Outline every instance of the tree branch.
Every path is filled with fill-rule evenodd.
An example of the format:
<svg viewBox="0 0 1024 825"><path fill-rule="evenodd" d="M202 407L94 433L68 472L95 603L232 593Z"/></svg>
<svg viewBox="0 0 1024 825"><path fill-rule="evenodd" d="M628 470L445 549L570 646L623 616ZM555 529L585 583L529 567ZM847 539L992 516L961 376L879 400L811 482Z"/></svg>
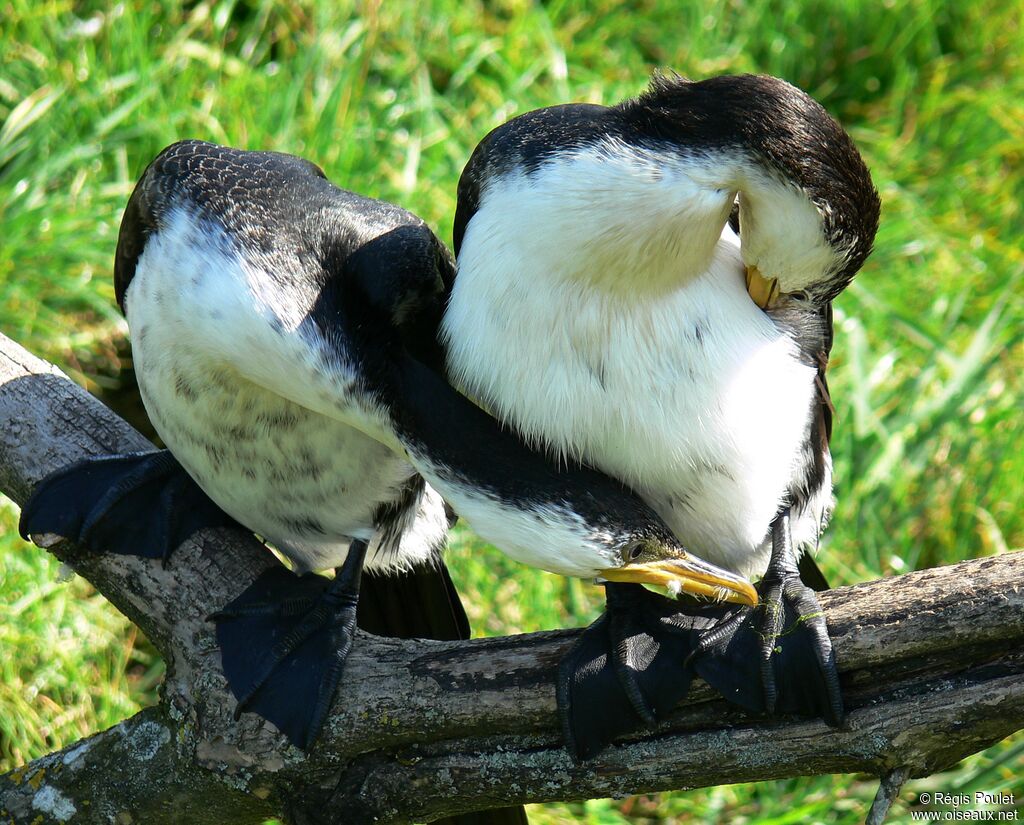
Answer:
<svg viewBox="0 0 1024 825"><path fill-rule="evenodd" d="M563 748L555 714L555 665L576 636L568 631L453 643L391 640L359 635L321 741L305 755L250 713L236 723L207 615L234 597L273 561L256 540L224 530L206 532L177 551L168 567L135 557L86 556L64 541L47 548L84 576L149 635L169 665L160 704L111 729L0 777L0 820L53 824L90 813L79 821L168 823L179 822L249 825L276 813L295 823L406 822L515 803L580 799L832 772L898 773L916 777L940 770L1024 727L1024 553L981 559L821 594L843 680L849 721L839 730L818 721L758 718L731 707L698 682L686 702L654 731L625 739L585 766L574 765ZM0 488L18 503L45 474L85 456L147 449L147 441L54 369L0 335Z"/></svg>

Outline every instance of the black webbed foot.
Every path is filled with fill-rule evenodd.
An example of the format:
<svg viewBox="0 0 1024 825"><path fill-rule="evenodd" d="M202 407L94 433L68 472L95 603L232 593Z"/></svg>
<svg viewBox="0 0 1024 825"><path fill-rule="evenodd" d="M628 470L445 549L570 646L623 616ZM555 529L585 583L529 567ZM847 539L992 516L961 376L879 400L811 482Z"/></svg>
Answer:
<svg viewBox="0 0 1024 825"><path fill-rule="evenodd" d="M199 529L206 527L237 526L236 522L209 499L167 450L144 453L91 458L51 474L40 482L22 511L19 530L24 539L34 534L51 533L65 537L94 552L108 552L167 560L173 550Z"/></svg>
<svg viewBox="0 0 1024 825"><path fill-rule="evenodd" d="M758 712L819 716L834 725L841 724L843 707L836 664L823 613L814 591L801 581L790 536L789 513L787 509L777 517L772 527L772 557L765 575L758 587L760 602L757 607L733 608L725 619L703 636L692 661L697 673L725 698L745 708Z"/></svg>
<svg viewBox="0 0 1024 825"><path fill-rule="evenodd" d="M608 609L588 628L560 663L557 686L559 714L568 749L576 759L591 759L617 736L654 723L686 696L693 676L699 676L726 699L751 711L822 717L834 725L842 723L843 709L837 670L823 613L813 590L801 581L790 536L788 509L772 525L772 559L758 589L761 603L756 607L674 601L632 584L606 584ZM815 583L825 583L813 565Z"/></svg>
<svg viewBox="0 0 1024 825"><path fill-rule="evenodd" d="M585 760L597 754L617 736L654 723L686 695L695 672L689 658L697 648L703 631L713 626L729 609L712 605L692 614L681 611L678 603L637 584L606 584L607 611L588 627L560 663L557 684L558 709L567 746L574 758Z"/></svg>
<svg viewBox="0 0 1024 825"><path fill-rule="evenodd" d="M359 586L367 543L355 540L342 567L333 582L317 575L296 576L280 566L268 570L230 604L210 617L215 623L225 676L238 702L235 713L237 719L243 711L255 712L274 724L295 745L305 750L316 739L328 712L354 639Z"/></svg>

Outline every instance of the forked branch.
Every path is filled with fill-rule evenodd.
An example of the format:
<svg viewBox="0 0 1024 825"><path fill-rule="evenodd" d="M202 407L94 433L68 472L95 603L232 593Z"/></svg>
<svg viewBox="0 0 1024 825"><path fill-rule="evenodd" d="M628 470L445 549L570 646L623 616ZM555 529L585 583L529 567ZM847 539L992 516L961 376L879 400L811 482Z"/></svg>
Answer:
<svg viewBox="0 0 1024 825"><path fill-rule="evenodd" d="M702 685L657 729L624 740L583 766L573 764L562 745L555 713L554 677L557 662L575 636L569 631L452 643L358 638L323 737L308 755L297 750L250 713L235 723L210 624L204 618L249 585L273 561L257 542L230 531L208 531L176 552L169 566L133 557L87 556L61 541L47 548L88 580L147 633L168 663L161 703L112 728L0 777L0 821L21 823L124 822L248 825L277 814L294 823L408 822L521 802L581 799L804 775L854 771L916 777L942 769L1024 727L1024 554L1008 554L822 593L843 683L849 721L839 730L817 721L756 718L729 706ZM141 435L51 367L0 335L0 489L19 504L46 473L88 455L148 449Z"/></svg>

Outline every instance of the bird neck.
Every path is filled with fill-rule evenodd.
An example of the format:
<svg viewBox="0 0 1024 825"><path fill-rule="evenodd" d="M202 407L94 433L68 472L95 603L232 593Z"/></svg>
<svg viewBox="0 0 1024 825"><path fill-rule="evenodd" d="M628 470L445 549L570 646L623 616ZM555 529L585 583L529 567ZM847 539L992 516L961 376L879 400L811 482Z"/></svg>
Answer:
<svg viewBox="0 0 1024 825"><path fill-rule="evenodd" d="M570 154L551 159L530 174L510 172L489 185L467 228L459 253L457 287L461 278L504 276L516 270L573 288L592 288L621 300L659 296L706 272L735 198L735 191L708 180L710 170L700 162L669 161L655 152L621 143L583 147Z"/></svg>
<svg viewBox="0 0 1024 825"><path fill-rule="evenodd" d="M619 484L586 468L561 465L524 444L520 439L448 385L438 374L404 353L397 357L384 391L396 435L413 466L482 537L518 561L556 573L587 577L619 562L615 557L627 521L656 523L658 516Z"/></svg>
<svg viewBox="0 0 1024 825"><path fill-rule="evenodd" d="M778 282L784 292L802 292L817 303L831 299L849 282L869 254L877 227L880 203L868 170L849 136L824 108L803 91L775 77L744 75L717 77L694 83L677 77L655 76L646 92L613 108L612 116L635 141L652 146L669 157L707 162L712 175L719 174L719 185L739 193L740 223L744 263Z"/></svg>

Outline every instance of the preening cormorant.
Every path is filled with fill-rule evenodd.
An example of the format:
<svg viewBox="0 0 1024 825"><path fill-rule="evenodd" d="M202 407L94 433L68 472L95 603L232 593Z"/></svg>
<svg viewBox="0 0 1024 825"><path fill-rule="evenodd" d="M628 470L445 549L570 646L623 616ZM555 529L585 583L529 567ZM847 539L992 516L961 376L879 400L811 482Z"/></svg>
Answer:
<svg viewBox="0 0 1024 825"><path fill-rule="evenodd" d="M692 613L722 619L714 630L703 634L695 655L664 649L656 627L668 610L658 596L631 586L608 584L608 614L592 627L563 669L559 697L570 746L581 756L592 754L617 733L664 713L678 698L664 683L688 684L691 665L729 698L754 709L811 712L837 722L843 711L830 643L817 598L799 581L796 550L816 544L831 507L831 407L824 374L832 341L831 302L854 276L871 250L881 206L869 173L850 137L816 101L783 80L759 76L717 77L698 82L659 74L642 94L612 107L571 103L526 113L493 130L477 147L461 176L454 233L457 273L442 325L450 381L530 442L554 456L583 461L632 487L661 516L682 544L703 557L742 576L761 575L761 607ZM631 710L624 715L604 713L611 694ZM629 678L619 691L614 683L624 672Z"/></svg>

